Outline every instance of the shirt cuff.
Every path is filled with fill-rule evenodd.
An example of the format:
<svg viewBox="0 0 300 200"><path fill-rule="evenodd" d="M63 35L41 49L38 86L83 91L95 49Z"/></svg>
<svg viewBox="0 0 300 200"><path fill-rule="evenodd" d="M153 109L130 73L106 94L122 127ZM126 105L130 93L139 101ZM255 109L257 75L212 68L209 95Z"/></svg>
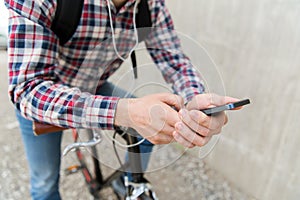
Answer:
<svg viewBox="0 0 300 200"><path fill-rule="evenodd" d="M93 99L89 104L86 110L85 118L86 126L90 128L98 128L106 130L113 130L114 128L114 119L118 102L120 98L119 97L115 97L99 96L95 95Z"/></svg>

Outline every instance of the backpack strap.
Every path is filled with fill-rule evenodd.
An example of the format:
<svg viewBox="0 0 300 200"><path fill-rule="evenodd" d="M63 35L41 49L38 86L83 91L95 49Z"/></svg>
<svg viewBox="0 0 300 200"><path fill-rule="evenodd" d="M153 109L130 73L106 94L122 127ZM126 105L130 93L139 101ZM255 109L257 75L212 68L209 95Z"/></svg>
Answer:
<svg viewBox="0 0 300 200"><path fill-rule="evenodd" d="M70 39L75 32L80 20L83 8L84 0L57 0L57 6L54 19L52 23L51 30L56 34L60 41L60 44L63 45ZM137 28L141 28L138 30L139 42L144 41L147 36L150 32L150 28L144 28L147 27L152 27L151 15L148 4L147 0L141 0L138 6L138 12L136 15L136 24Z"/></svg>
<svg viewBox="0 0 300 200"><path fill-rule="evenodd" d="M148 5L148 1L146 0L141 0L138 6L138 12L136 15L136 25L138 29L139 27L138 32L139 42L141 42L145 40L148 35L151 31L152 24L151 17L151 13Z"/></svg>
<svg viewBox="0 0 300 200"><path fill-rule="evenodd" d="M150 12L147 0L141 0L138 6L138 12L136 15L136 26L138 29L138 38L139 42L140 42L144 41L151 31L152 24L151 17L151 12ZM133 68L134 78L137 79L137 64L135 51L133 51L131 55L132 66Z"/></svg>
<svg viewBox="0 0 300 200"><path fill-rule="evenodd" d="M72 36L76 30L80 20L84 2L84 0L57 0L57 6L54 19L52 23L51 30L56 34L59 39L59 41L60 45L64 45Z"/></svg>

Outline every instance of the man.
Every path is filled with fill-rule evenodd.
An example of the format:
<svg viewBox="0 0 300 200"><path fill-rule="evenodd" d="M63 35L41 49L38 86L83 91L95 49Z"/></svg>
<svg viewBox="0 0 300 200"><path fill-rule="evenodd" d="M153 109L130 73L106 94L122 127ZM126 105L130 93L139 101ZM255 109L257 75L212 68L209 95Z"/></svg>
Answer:
<svg viewBox="0 0 300 200"><path fill-rule="evenodd" d="M124 30L134 30L135 22L134 18L137 2L133 0L85 0L80 22L72 38L65 45L60 45L58 38L50 28L55 14L57 4L56 0L35 1L31 0L4 0L9 11L9 93L15 106L25 147L31 175L31 192L33 199L60 199L58 188L60 157L61 132L53 133L37 137L33 135L32 126L32 121L44 122L62 127L73 128L86 128L93 129L97 128L112 130L116 126L122 126L134 128L140 135L154 144L167 144L174 140L187 147L202 146L208 142L212 135L219 133L227 120L225 112L213 117L207 116L198 110L235 101L238 99L209 94L203 94L204 88L201 80L188 58L182 52L179 40L175 33L172 20L163 0L148 0L153 25L155 29L145 41L149 52L167 82L172 84L175 94L163 93L145 96L140 98L123 98L105 95L114 88L105 80L109 77L129 54L134 47L130 41L128 45L122 45L122 40L113 37ZM106 53L96 58L101 60L95 68L100 75L97 84L97 88L85 88L87 79L82 77L91 75L83 65L91 50L100 44L104 46L108 38L112 39L107 43L114 44L113 49L105 48Z"/></svg>

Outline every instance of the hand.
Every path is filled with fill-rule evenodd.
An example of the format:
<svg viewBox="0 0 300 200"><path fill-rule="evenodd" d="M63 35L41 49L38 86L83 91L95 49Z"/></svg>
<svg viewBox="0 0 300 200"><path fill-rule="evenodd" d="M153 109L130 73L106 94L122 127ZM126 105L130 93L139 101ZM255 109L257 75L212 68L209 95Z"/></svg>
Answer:
<svg viewBox="0 0 300 200"><path fill-rule="evenodd" d="M181 109L179 113L181 117L182 121L175 124L175 130L173 133L175 140L180 143L187 147L191 148L195 146L203 146L208 143L212 136L221 132L223 126L227 123L228 119L224 111L216 115L210 116L206 115L202 112L200 110L216 106L225 105L223 104L232 103L238 101L238 99L230 97L215 95L217 94L201 94L197 95L187 104L185 109Z"/></svg>
<svg viewBox="0 0 300 200"><path fill-rule="evenodd" d="M184 107L182 97L173 94L165 93L161 93L159 94L149 95L141 98L127 99L120 99L117 106L115 117L115 125L120 126L124 126L133 128L145 138L154 144L163 144L170 143L174 139L172 134L175 128L175 124L181 120L177 111ZM176 107L175 111L172 107Z"/></svg>

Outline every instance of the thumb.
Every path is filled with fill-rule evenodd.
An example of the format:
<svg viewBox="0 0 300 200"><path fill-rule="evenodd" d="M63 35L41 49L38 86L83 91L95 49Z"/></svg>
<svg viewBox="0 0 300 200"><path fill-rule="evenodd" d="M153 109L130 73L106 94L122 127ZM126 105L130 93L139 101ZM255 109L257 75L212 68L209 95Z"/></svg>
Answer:
<svg viewBox="0 0 300 200"><path fill-rule="evenodd" d="M201 94L197 95L193 98L191 102L188 103L187 108L188 110L192 110L194 109L199 110L217 106L225 105L226 104L235 102L239 100L239 99L234 98L226 96L222 96L212 93L207 93L205 94Z"/></svg>
<svg viewBox="0 0 300 200"><path fill-rule="evenodd" d="M182 97L178 95L167 93L162 93L159 98L162 102L170 106L171 106L175 107L178 111L182 108L184 107L184 101Z"/></svg>

